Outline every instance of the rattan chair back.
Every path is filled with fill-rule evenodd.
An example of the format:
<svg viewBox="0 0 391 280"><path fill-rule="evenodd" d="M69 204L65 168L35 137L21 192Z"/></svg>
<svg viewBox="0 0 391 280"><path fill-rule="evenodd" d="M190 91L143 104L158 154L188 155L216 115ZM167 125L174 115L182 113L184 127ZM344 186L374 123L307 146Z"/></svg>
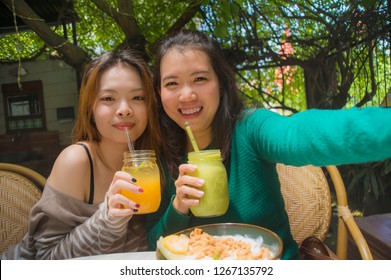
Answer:
<svg viewBox="0 0 391 280"><path fill-rule="evenodd" d="M28 230L28 221L31 208L40 199L46 179L38 173L26 167L18 165L6 163L0 163L0 252L2 252L9 246L17 243L21 240Z"/></svg>
<svg viewBox="0 0 391 280"><path fill-rule="evenodd" d="M307 237L311 236L315 236L322 240L325 240L330 226L332 210L331 198L329 185L324 172L321 167L317 167L310 165L299 167L277 164L277 169L281 185L281 189L284 199L291 227L293 237L298 244ZM372 255L369 249L368 245L356 223L352 214L349 209L347 198L346 189L340 174L336 166L325 166L329 174L337 197L338 219L338 227L336 253L339 259L347 259L348 232L351 235L361 255L362 259L372 259Z"/></svg>
<svg viewBox="0 0 391 280"><path fill-rule="evenodd" d="M321 168L310 166L298 167L278 164L277 169L281 185L281 189L284 199L291 227L292 234L296 242L299 243L307 237L312 235L317 237L322 240L325 240L330 226L331 218L331 200L330 189L326 178Z"/></svg>

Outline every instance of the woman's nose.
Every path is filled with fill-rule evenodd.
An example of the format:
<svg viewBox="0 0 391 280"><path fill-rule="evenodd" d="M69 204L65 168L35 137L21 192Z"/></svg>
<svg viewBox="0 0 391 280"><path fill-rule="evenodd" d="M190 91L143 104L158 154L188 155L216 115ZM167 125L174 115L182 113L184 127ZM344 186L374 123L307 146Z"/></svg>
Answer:
<svg viewBox="0 0 391 280"><path fill-rule="evenodd" d="M128 103L129 102L124 101L120 103L118 108L117 110L117 114L122 117L130 116L132 114L132 110Z"/></svg>
<svg viewBox="0 0 391 280"><path fill-rule="evenodd" d="M180 93L179 100L182 101L192 101L198 98L193 87L189 86L184 86L186 87L183 87Z"/></svg>

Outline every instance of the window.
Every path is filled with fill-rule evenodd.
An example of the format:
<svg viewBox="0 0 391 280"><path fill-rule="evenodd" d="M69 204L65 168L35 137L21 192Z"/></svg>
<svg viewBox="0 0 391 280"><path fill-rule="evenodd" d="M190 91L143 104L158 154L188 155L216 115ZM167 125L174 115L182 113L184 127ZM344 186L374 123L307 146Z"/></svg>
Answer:
<svg viewBox="0 0 391 280"><path fill-rule="evenodd" d="M2 85L3 100L5 116L6 128L7 134L12 134L16 132L41 131L46 131L46 126L45 111L43 95L43 87L41 81L31 81L29 82L22 82L22 90L19 88L17 83Z"/></svg>

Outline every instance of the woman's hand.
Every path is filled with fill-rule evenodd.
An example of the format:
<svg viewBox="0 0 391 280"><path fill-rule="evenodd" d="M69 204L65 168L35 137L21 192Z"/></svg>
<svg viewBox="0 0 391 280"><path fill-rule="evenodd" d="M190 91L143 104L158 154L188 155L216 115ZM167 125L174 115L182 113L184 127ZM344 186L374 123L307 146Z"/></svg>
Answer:
<svg viewBox="0 0 391 280"><path fill-rule="evenodd" d="M187 175L186 176L186 172L193 172L197 169L195 165L187 164L183 164L179 166L179 177L175 182L176 192L176 196L173 201L173 205L176 210L184 215L188 215L189 213L190 206L194 206L199 204L199 200L204 194L204 192L198 189L204 184L204 180L194 177Z"/></svg>
<svg viewBox="0 0 391 280"><path fill-rule="evenodd" d="M120 194L120 190L125 190L130 191L136 193L142 193L144 190L140 187L134 184L135 180L129 173L121 171L117 171L114 176L109 188L106 194L108 213L109 216L127 216L132 215L137 212L140 205L133 201Z"/></svg>

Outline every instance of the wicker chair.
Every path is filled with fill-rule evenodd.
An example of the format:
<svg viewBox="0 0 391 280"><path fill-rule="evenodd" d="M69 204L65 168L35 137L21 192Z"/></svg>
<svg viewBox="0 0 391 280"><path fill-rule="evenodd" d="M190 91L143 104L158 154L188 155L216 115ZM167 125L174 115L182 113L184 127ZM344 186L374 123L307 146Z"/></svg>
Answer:
<svg viewBox="0 0 391 280"><path fill-rule="evenodd" d="M289 219L293 236L298 244L305 238L313 235L324 241L327 235L330 224L332 211L330 191L328 183L322 168L309 165L302 167L297 167L280 164L277 164L277 169ZM362 259L373 259L368 246L348 207L346 189L340 174L336 166L327 166L326 168L331 178L337 196L338 214L338 228L336 253L339 259L347 259L348 235L348 230L356 244Z"/></svg>
<svg viewBox="0 0 391 280"><path fill-rule="evenodd" d="M14 164L4 163L0 163L0 253L4 251L8 246L18 243L26 233L28 228L28 221L30 210L35 203L40 199L46 180L42 175L26 167Z"/></svg>

